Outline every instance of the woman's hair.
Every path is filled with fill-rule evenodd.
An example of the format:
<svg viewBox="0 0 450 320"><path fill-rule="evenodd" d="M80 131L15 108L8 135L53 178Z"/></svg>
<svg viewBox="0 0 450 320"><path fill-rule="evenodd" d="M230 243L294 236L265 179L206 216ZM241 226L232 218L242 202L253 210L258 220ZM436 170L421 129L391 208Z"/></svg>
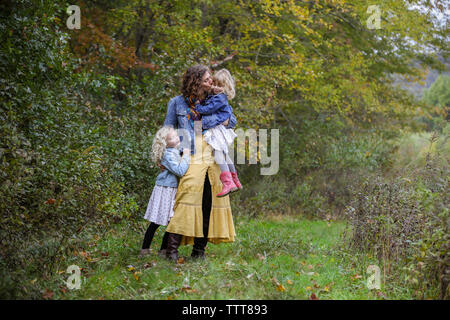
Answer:
<svg viewBox="0 0 450 320"><path fill-rule="evenodd" d="M152 161L156 164L159 164L165 151L167 147L167 143L166 140L167 136L171 131L176 129L169 126L165 126L161 128L160 128L155 135L152 146L151 157Z"/></svg>
<svg viewBox="0 0 450 320"><path fill-rule="evenodd" d="M214 85L225 88L224 89L224 91L227 96L229 100L233 99L235 95L235 82L230 72L226 69L222 69L220 70L219 70L214 74L213 79Z"/></svg>
<svg viewBox="0 0 450 320"><path fill-rule="evenodd" d="M210 72L210 70L207 66L201 65L196 65L187 69L183 77L181 91L184 96L194 96L198 98L200 86L201 86L202 79L206 72Z"/></svg>

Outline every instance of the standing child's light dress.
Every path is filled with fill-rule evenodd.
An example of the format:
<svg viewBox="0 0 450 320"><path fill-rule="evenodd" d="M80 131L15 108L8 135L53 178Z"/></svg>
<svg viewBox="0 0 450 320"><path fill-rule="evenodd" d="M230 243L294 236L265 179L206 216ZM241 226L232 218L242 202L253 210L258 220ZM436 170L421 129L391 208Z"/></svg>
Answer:
<svg viewBox="0 0 450 320"><path fill-rule="evenodd" d="M162 156L161 163L166 169L157 176L155 185L147 207L144 219L159 225L167 226L174 213L173 208L175 203L175 199L177 191L179 177L182 177L188 169L190 160L190 154L187 153L180 157L180 150L176 148L167 148Z"/></svg>

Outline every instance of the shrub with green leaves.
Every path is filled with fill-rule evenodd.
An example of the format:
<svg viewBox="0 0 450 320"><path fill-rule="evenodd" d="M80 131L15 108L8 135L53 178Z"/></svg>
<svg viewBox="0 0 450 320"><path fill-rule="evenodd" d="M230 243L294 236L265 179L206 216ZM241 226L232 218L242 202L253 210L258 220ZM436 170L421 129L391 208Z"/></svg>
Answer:
<svg viewBox="0 0 450 320"><path fill-rule="evenodd" d="M449 181L448 153L437 152L434 156L427 154L425 167L417 167L409 176L379 177L369 177L360 189L353 191L354 198L346 210L349 221L351 239L349 243L352 248L365 252L370 252L377 257L387 273L387 277L397 277L402 271L407 270L405 280L410 285L416 288L416 297L421 298L427 297L438 298L449 298L450 260L449 244L450 226L450 218L448 209L450 204L448 195Z"/></svg>

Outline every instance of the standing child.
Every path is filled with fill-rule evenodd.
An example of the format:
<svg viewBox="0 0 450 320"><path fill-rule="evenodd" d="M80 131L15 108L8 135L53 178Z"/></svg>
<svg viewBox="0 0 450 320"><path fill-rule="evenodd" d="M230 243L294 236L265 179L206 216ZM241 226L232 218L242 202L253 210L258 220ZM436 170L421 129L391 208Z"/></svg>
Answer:
<svg viewBox="0 0 450 320"><path fill-rule="evenodd" d="M153 141L152 150L152 159L158 166L161 165L166 168L157 176L155 186L151 195L144 218L151 222L145 234L140 255L142 256L150 253L150 247L155 232L160 225L167 226L174 213L173 209L177 190L179 177L183 177L189 167L190 159L190 149L183 149L183 155L181 158L179 148L180 144L180 140L176 130L168 126L164 126L157 132ZM163 255L167 245L167 232L163 239L160 251Z"/></svg>
<svg viewBox="0 0 450 320"><path fill-rule="evenodd" d="M220 179L223 185L222 191L215 196L222 197L243 188L237 176L236 170L232 160L228 154L228 147L237 136L232 129L228 129L222 124L221 124L207 130L204 134L205 141L211 146L214 151L214 157L221 170ZM227 100L234 99L235 93L235 85L234 80L230 73L227 69L221 69L214 74L212 91L217 94L208 96L201 104L196 104L195 108L204 118L213 114L218 118L221 123L230 118L233 111Z"/></svg>

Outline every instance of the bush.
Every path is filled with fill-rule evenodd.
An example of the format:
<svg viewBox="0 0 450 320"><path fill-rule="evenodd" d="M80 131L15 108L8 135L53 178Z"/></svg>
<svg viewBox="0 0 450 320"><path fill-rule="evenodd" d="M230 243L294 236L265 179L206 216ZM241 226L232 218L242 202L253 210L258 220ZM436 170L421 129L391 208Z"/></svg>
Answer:
<svg viewBox="0 0 450 320"><path fill-rule="evenodd" d="M115 88L121 78L80 70L78 60L72 56L68 47L68 35L56 22L60 16L66 16L66 6L50 1L8 1L1 4L0 34L4 40L0 45L0 161L0 225L0 243L1 283L2 293L11 298L22 295L31 296L18 287L30 288L29 278L49 273L64 251L64 247L71 237L87 226L108 228L110 224L121 219L136 219L139 205L148 200L157 170L151 168L148 155L151 137L149 133L155 126L146 126L141 119L142 114L136 112L142 99L142 95L130 94L137 97L130 109L123 108L127 101L116 100Z"/></svg>
<svg viewBox="0 0 450 320"><path fill-rule="evenodd" d="M450 261L449 244L449 217L448 178L449 174L448 161L448 153L441 154L439 148L433 157L431 153L427 154L425 167L415 169L409 176L388 178L378 177L367 179L363 185L362 189L353 192L354 198L346 210L349 220L350 246L355 249L371 253L376 256L384 266L388 276L393 277L403 270L408 270L405 280L416 289L417 297L424 298L426 294L434 296L438 290L440 299L449 298Z"/></svg>

